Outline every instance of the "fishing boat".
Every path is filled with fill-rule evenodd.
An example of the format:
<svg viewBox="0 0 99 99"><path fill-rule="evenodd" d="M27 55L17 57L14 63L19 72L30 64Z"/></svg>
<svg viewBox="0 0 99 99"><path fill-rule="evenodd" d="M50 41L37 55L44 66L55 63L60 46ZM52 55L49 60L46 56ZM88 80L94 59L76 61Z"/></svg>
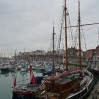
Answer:
<svg viewBox="0 0 99 99"><path fill-rule="evenodd" d="M41 93L44 89L44 87L42 83L43 77L42 76L34 77L34 75L32 71L32 66L30 66L30 83L26 84L17 84L16 81L16 76L14 79L14 85L12 93L13 95L12 99L37 99L38 92L39 93Z"/></svg>
<svg viewBox="0 0 99 99"><path fill-rule="evenodd" d="M46 81L44 83L45 87L45 91L42 92L39 98L39 95L38 98L41 99L40 97L42 97L44 99L86 99L90 93L91 89L92 90L94 82L93 75L93 74L86 69L84 70L82 69L81 56L81 48L80 27L80 1L78 0L78 9L79 7L78 15L78 21L79 37L79 67L81 67L77 70L69 72L68 69L68 55L67 38L67 26L66 19L68 18L66 18L68 14L67 13L66 0L65 0L64 5L65 22L65 36L66 52L66 70L63 72L59 74L55 75L55 71L53 66L53 75L48 77ZM54 32L54 28L53 26L53 30ZM54 63L54 61L52 62ZM54 66L54 64L52 65Z"/></svg>

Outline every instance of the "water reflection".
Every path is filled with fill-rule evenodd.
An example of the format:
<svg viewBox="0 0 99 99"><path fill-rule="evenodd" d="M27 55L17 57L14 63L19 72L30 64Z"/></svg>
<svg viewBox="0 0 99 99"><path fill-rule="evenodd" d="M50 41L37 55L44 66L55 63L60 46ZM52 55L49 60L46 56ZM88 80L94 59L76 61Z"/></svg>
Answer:
<svg viewBox="0 0 99 99"><path fill-rule="evenodd" d="M0 70L0 99L12 99L12 93L13 87L12 89L13 85L14 78L16 75L16 80L17 84L26 84L30 82L30 73L28 72L19 72L21 71L11 72L12 71L8 72L10 71L5 72L4 70L4 72ZM41 75L43 74L41 73L36 73L36 71L33 71L35 77ZM6 96L5 94L6 92Z"/></svg>
<svg viewBox="0 0 99 99"><path fill-rule="evenodd" d="M2 75L6 77L9 76L9 71L1 71L0 69L0 77Z"/></svg>
<svg viewBox="0 0 99 99"><path fill-rule="evenodd" d="M21 72L19 73L23 76L27 74L27 72Z"/></svg>

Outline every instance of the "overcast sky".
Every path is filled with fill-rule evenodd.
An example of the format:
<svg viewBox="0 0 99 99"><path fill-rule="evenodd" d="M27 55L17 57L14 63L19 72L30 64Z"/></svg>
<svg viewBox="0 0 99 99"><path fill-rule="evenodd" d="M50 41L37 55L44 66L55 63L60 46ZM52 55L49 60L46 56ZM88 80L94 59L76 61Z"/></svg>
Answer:
<svg viewBox="0 0 99 99"><path fill-rule="evenodd" d="M51 43L52 35L53 29L52 31L53 26L53 22L54 20L55 32L59 31L58 30L58 27L60 23L59 21L62 15L62 10L63 0L0 0L0 52L4 53L7 55L13 54L17 48L18 53L19 52L23 52L25 47L25 50L26 52L31 51L38 50L36 49L42 50L40 49L48 51L50 43ZM81 9L80 7L81 13L81 23L83 24L90 23L99 22L99 0L80 0L81 2ZM83 27L84 31L85 39L86 41L87 49L94 48L97 46L98 36L98 29L99 25L91 25L93 26L89 26ZM69 12L70 20L71 18L71 23L72 25L76 25L77 24L78 8L78 0L67 0L67 4Z"/></svg>

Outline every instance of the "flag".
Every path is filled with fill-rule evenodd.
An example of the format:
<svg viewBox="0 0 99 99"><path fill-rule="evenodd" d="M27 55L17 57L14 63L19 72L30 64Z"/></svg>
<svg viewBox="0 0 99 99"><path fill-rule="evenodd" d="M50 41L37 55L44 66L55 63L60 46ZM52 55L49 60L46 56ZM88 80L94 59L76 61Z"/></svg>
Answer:
<svg viewBox="0 0 99 99"><path fill-rule="evenodd" d="M16 84L16 77L14 77L14 84L13 84L15 88Z"/></svg>
<svg viewBox="0 0 99 99"><path fill-rule="evenodd" d="M36 84L36 80L32 71L32 66L30 66L30 84Z"/></svg>

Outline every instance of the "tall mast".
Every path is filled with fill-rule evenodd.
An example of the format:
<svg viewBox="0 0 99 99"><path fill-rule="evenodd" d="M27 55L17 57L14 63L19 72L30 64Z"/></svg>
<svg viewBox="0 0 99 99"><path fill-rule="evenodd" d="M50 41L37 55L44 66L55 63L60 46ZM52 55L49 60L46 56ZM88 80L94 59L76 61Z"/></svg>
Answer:
<svg viewBox="0 0 99 99"><path fill-rule="evenodd" d="M97 46L99 46L99 26L98 29L98 37Z"/></svg>
<svg viewBox="0 0 99 99"><path fill-rule="evenodd" d="M41 48L41 56L40 59L41 57L40 61L42 61L42 45Z"/></svg>
<svg viewBox="0 0 99 99"><path fill-rule="evenodd" d="M53 77L55 73L54 59L54 34L55 36L54 29L54 21L53 24Z"/></svg>
<svg viewBox="0 0 99 99"><path fill-rule="evenodd" d="M14 57L15 63L16 65L16 49L15 51Z"/></svg>
<svg viewBox="0 0 99 99"><path fill-rule="evenodd" d="M66 17L67 13L66 0L64 2L65 5L64 6L65 18L65 40L66 52L66 71L68 71L68 54L67 41L67 19L66 21L67 17L67 15Z"/></svg>
<svg viewBox="0 0 99 99"><path fill-rule="evenodd" d="M80 16L80 1L78 0L78 24L79 36L79 59L80 69L82 69L81 64L81 40L80 27L80 21L81 23Z"/></svg>
<svg viewBox="0 0 99 99"><path fill-rule="evenodd" d="M25 63L25 46L24 48L24 65Z"/></svg>

